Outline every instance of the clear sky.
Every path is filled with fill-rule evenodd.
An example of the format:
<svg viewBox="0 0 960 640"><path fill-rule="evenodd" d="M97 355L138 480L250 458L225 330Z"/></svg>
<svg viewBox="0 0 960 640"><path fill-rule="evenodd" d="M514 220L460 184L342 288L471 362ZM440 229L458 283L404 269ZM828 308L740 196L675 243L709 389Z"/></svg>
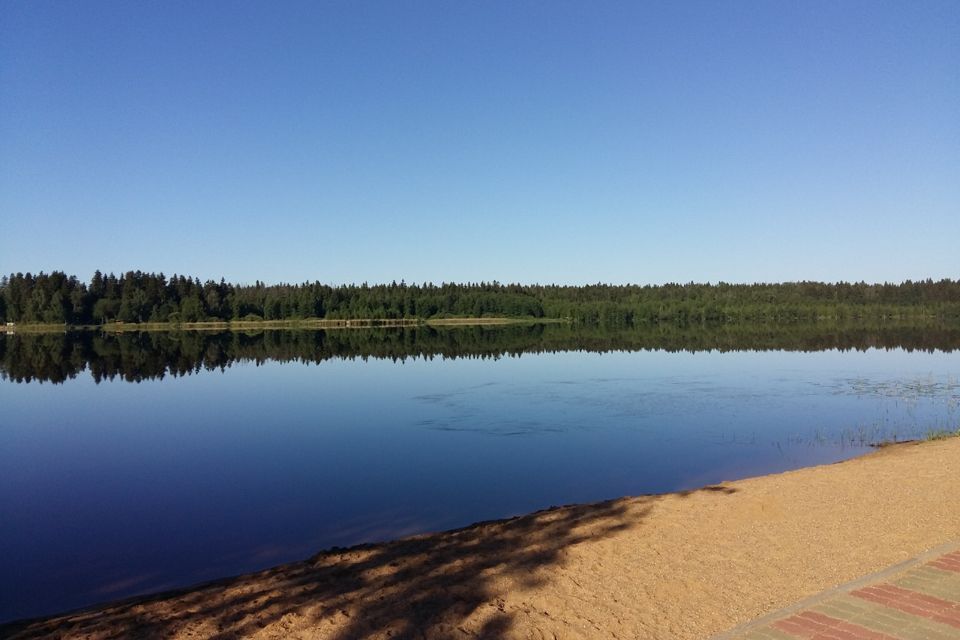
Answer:
<svg viewBox="0 0 960 640"><path fill-rule="evenodd" d="M61 269L88 280L94 269L159 271L235 281L433 281L608 282L839 280L893 281L960 276L960 1L557 2L552 1L128 2L0 0L0 273Z"/></svg>

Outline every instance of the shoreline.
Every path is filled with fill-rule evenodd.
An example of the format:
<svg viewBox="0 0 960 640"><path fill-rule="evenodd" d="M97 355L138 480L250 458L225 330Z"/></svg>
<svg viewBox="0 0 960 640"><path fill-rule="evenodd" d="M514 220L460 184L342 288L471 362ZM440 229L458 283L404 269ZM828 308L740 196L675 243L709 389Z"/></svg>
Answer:
<svg viewBox="0 0 960 640"><path fill-rule="evenodd" d="M960 438L891 445L843 462L734 481L683 492L561 507L449 531L342 549L328 549L307 560L164 593L140 596L67 613L0 625L0 634L15 637L94 637L153 634L177 638L233 635L275 639L299 634L317 638L388 637L424 630L427 638L445 638L458 629L469 634L523 638L554 633L561 637L703 638L960 537L960 503L949 498L960 494Z"/></svg>
<svg viewBox="0 0 960 640"><path fill-rule="evenodd" d="M114 322L97 325L73 325L42 323L23 324L5 327L7 335L99 331L107 333L147 332L210 331L251 331L284 330L338 329L355 328L360 329L418 327L450 327L531 324L559 324L568 322L562 319L538 318L481 317L462 318L400 319L326 319L314 318L283 320L239 321L207 321L178 323L166 322L152 322L132 323Z"/></svg>

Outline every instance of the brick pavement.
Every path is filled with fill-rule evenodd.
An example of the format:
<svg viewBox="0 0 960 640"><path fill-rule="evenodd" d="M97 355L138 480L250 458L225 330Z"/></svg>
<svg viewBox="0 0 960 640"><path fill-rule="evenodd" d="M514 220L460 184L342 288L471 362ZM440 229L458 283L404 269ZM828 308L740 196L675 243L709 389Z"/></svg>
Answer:
<svg viewBox="0 0 960 640"><path fill-rule="evenodd" d="M960 549L922 560L900 570L896 568L881 573L873 580L867 579L830 591L781 612L776 613L717 637L723 640L960 640Z"/></svg>

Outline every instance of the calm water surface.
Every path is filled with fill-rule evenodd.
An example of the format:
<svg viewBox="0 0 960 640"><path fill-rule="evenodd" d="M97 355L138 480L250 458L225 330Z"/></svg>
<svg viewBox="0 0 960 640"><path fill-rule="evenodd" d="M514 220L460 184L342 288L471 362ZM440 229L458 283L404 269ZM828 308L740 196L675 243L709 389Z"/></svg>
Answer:
<svg viewBox="0 0 960 640"><path fill-rule="evenodd" d="M563 504L674 490L853 457L879 439L916 437L927 431L960 426L960 352L867 351L679 353L661 351L528 353L519 357L448 359L330 359L317 364L238 361L226 369L132 383L117 379L98 383L86 372L61 384L0 382L0 621L51 613L120 597L184 585L303 558L323 548L449 528Z"/></svg>

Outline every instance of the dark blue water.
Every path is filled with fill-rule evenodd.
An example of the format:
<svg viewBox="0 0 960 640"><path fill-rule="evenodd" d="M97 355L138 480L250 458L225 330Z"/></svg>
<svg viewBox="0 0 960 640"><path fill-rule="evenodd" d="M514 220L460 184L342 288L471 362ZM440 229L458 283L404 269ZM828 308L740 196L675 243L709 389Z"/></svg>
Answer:
<svg viewBox="0 0 960 640"><path fill-rule="evenodd" d="M556 505L679 489L848 458L865 452L867 442L960 427L960 354L871 350L864 352L553 353L482 360L329 360L320 364L236 363L228 369L134 384L118 380L97 384L85 373L63 384L0 382L0 620L56 612L129 595L180 586L303 558L323 548L454 527Z"/></svg>

